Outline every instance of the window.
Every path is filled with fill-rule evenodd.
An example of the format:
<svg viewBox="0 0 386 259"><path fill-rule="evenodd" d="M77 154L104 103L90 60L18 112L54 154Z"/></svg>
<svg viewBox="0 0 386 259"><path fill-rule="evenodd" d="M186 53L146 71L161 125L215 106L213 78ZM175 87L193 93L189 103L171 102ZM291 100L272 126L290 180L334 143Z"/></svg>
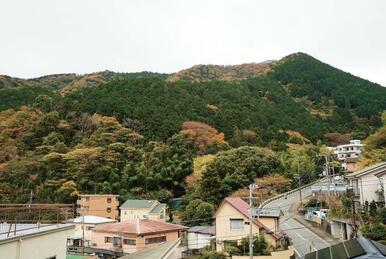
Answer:
<svg viewBox="0 0 386 259"><path fill-rule="evenodd" d="M148 215L143 215L144 220L145 219L148 219Z"/></svg>
<svg viewBox="0 0 386 259"><path fill-rule="evenodd" d="M157 243L166 242L166 236L159 236L161 237L146 238L145 240L145 244L152 244Z"/></svg>
<svg viewBox="0 0 386 259"><path fill-rule="evenodd" d="M243 230L244 226L243 227L244 223L244 220L242 219L230 219L230 229L233 230Z"/></svg>
<svg viewBox="0 0 386 259"><path fill-rule="evenodd" d="M123 242L123 244L128 245L136 245L136 240L134 239L124 239Z"/></svg>
<svg viewBox="0 0 386 259"><path fill-rule="evenodd" d="M109 209L108 207L106 211L109 213L111 212L111 208L109 206Z"/></svg>
<svg viewBox="0 0 386 259"><path fill-rule="evenodd" d="M52 257L45 258L48 259L56 259L57 257L56 256L52 256Z"/></svg>
<svg viewBox="0 0 386 259"><path fill-rule="evenodd" d="M160 219L164 219L164 214L160 214L160 218L159 216Z"/></svg>
<svg viewBox="0 0 386 259"><path fill-rule="evenodd" d="M105 243L112 243L113 242L113 238L111 237L105 237Z"/></svg>
<svg viewBox="0 0 386 259"><path fill-rule="evenodd" d="M95 227L89 226L88 227L87 225L86 230L89 231Z"/></svg>
<svg viewBox="0 0 386 259"><path fill-rule="evenodd" d="M107 198L107 203L111 203L112 201L112 199L111 198Z"/></svg>

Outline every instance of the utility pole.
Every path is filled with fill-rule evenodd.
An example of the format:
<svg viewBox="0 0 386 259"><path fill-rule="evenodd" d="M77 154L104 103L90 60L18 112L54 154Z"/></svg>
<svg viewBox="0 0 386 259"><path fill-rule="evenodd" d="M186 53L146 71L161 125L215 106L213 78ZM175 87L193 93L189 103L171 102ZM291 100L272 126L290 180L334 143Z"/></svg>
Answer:
<svg viewBox="0 0 386 259"><path fill-rule="evenodd" d="M297 163L298 178L299 192L300 200L300 204L302 204L302 197L301 182L300 167L299 162L299 158L298 156Z"/></svg>
<svg viewBox="0 0 386 259"><path fill-rule="evenodd" d="M253 239L252 222L252 198L253 190L255 186L254 184L250 184L249 187L249 258L252 259L253 259Z"/></svg>
<svg viewBox="0 0 386 259"><path fill-rule="evenodd" d="M30 192L29 206L31 207L33 195L33 193L32 188Z"/></svg>

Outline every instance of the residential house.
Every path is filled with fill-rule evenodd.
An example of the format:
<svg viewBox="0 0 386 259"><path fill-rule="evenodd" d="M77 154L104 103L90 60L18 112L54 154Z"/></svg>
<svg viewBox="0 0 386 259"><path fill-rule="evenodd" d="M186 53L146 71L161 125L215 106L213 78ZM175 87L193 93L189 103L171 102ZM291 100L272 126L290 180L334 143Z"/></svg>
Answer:
<svg viewBox="0 0 386 259"><path fill-rule="evenodd" d="M166 204L162 203L156 200L128 200L120 206L120 220L122 221L134 219L149 219L153 220L166 221Z"/></svg>
<svg viewBox="0 0 386 259"><path fill-rule="evenodd" d="M163 243L179 239L187 228L185 226L167 223L160 221L145 219L131 219L120 222L100 225L95 227L92 231L92 246L96 248L114 251L121 251L125 253L133 253L141 250L159 245Z"/></svg>
<svg viewBox="0 0 386 259"><path fill-rule="evenodd" d="M249 205L239 197L226 197L220 205L215 214L216 221L216 250L219 252L223 251L225 246L229 243L234 242L238 242L240 239L249 235L249 228L250 224L249 215ZM281 243L285 234L278 231L279 221L281 215L281 211L273 213L260 211L258 218L254 218L252 221L252 230L254 235L263 235L269 244L275 247Z"/></svg>
<svg viewBox="0 0 386 259"><path fill-rule="evenodd" d="M346 178L348 179L349 183L353 190L354 195L354 199L357 205L363 205L366 201L370 202L374 200L376 202L380 204L384 204L385 198L383 189L384 185L383 186L384 181L382 176L386 171L386 162L382 162L347 175Z"/></svg>
<svg viewBox="0 0 386 259"><path fill-rule="evenodd" d="M118 205L119 207L119 195L106 194L102 195L92 194L82 194L78 196L77 205L77 212L78 216L85 216L89 215L103 217L118 220L119 216Z"/></svg>
<svg viewBox="0 0 386 259"><path fill-rule="evenodd" d="M73 234L74 235L69 236L68 241L68 246L76 248L77 247L82 247L82 240L84 240L84 246L87 247L91 246L91 230L97 226L103 224L111 223L116 222L115 220L102 217L87 215L89 216L81 216L74 219L68 220L67 222L75 225L75 230Z"/></svg>
<svg viewBox="0 0 386 259"><path fill-rule="evenodd" d="M350 140L350 144L341 145L337 146L333 152L337 155L337 159L341 161L343 169L347 169L352 170L352 167L357 165L353 165L356 161L362 154L362 149L364 145L363 144L362 145L360 140Z"/></svg>
<svg viewBox="0 0 386 259"><path fill-rule="evenodd" d="M57 259L66 259L66 250L67 236L71 235L75 225L67 224L57 224L53 225L43 224L16 224L0 223L0 259L29 259L34 258Z"/></svg>
<svg viewBox="0 0 386 259"><path fill-rule="evenodd" d="M215 235L215 230L216 232L215 226L192 226L194 227L190 227L187 231L187 245L189 250L205 248L204 247L210 246L211 242L211 241Z"/></svg>

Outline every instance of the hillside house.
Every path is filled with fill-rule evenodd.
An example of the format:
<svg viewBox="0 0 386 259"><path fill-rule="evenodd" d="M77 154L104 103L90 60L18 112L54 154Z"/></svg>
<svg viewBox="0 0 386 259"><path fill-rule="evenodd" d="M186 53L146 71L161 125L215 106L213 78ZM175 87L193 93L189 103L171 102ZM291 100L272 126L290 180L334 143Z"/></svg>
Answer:
<svg viewBox="0 0 386 259"><path fill-rule="evenodd" d="M125 253L133 253L148 248L160 245L167 242L176 240L180 238L187 227L180 225L172 224L154 220L146 219L131 219L121 222L101 225L92 229L92 247L114 251L121 251Z"/></svg>
<svg viewBox="0 0 386 259"><path fill-rule="evenodd" d="M384 175L386 171L386 162L382 162L347 175L346 177L349 183L353 190L354 195L354 199L357 205L363 205L366 201L370 202L374 200L376 202L380 204L385 204L384 187L384 183L385 179Z"/></svg>
<svg viewBox="0 0 386 259"><path fill-rule="evenodd" d="M124 221L134 219L148 219L162 221L166 221L166 204L162 203L156 200L128 200L120 206L120 221Z"/></svg>
<svg viewBox="0 0 386 259"><path fill-rule="evenodd" d="M223 251L227 243L238 242L240 239L249 235L249 226L250 222L249 217L249 205L239 197L227 197L220 205L215 214L216 222L216 250L219 252ZM254 235L263 235L269 244L275 247L281 244L282 241L285 234L278 231L279 220L282 213L279 209L277 212L260 212L259 219L255 218L252 221L252 230Z"/></svg>

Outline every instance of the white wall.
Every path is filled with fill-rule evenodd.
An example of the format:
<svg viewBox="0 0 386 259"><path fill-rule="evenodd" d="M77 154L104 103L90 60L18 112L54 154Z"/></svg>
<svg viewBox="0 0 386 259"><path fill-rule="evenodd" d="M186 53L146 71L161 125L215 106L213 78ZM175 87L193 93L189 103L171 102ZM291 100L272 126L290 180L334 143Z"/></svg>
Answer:
<svg viewBox="0 0 386 259"><path fill-rule="evenodd" d="M43 259L51 257L56 255L56 259L66 259L66 252L67 236L73 235L73 230L63 230L58 232L45 233L41 235L35 235L28 238L22 238L18 240L13 240L9 242L5 243L0 243L0 259Z"/></svg>
<svg viewBox="0 0 386 259"><path fill-rule="evenodd" d="M190 232L188 232L188 249L199 249L210 245L210 236L209 234L205 234Z"/></svg>

